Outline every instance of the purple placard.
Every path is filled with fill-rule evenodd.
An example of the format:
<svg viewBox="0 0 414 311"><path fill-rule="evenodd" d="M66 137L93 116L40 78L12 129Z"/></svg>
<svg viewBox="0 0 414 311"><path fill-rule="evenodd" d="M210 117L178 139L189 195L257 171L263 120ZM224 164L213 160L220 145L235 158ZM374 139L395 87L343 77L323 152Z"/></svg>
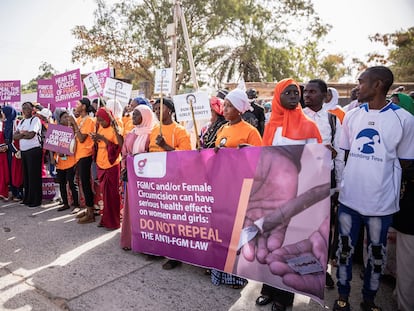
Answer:
<svg viewBox="0 0 414 311"><path fill-rule="evenodd" d="M49 124L45 137L43 148L52 151L63 154L73 155L74 146L75 142L74 135L72 128L67 126L53 124Z"/></svg>
<svg viewBox="0 0 414 311"><path fill-rule="evenodd" d="M0 81L0 102L20 102L21 100L21 95L20 80L13 80L11 81Z"/></svg>
<svg viewBox="0 0 414 311"><path fill-rule="evenodd" d="M45 178L42 178L42 196L43 200L47 200L47 201L51 200L55 197L56 193L55 182L54 178L47 177L43 177Z"/></svg>
<svg viewBox="0 0 414 311"><path fill-rule="evenodd" d="M67 107L69 102L76 101L82 98L83 93L81 76L80 73L80 69L69 71L62 74L56 75L52 78L53 85L54 101L54 107Z"/></svg>
<svg viewBox="0 0 414 311"><path fill-rule="evenodd" d="M164 152L139 154L127 159L128 171L128 199L132 229L132 247L134 251L160 255L201 266L217 269L243 277L309 296L321 304L323 300L329 230L329 214L330 158L329 151L322 144L310 144L305 146L255 147L236 149L225 148L216 153L212 150ZM256 228L257 233L248 244L241 243L244 232L252 226ZM312 264L310 268L297 271L291 268L292 264ZM262 258L263 249L259 256L258 245L268 248ZM288 253L292 250L304 249L302 253ZM284 272L275 271L282 266ZM301 248L296 245L307 246Z"/></svg>
<svg viewBox="0 0 414 311"><path fill-rule="evenodd" d="M44 105L48 105L52 106L54 102L54 98L53 85L52 79L41 79L37 81L37 102Z"/></svg>

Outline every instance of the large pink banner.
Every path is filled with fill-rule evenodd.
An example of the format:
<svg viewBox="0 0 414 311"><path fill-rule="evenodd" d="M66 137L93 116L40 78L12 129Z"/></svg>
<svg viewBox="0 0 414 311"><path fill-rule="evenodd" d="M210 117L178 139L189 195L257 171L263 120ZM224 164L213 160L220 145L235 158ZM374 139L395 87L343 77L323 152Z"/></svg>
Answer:
<svg viewBox="0 0 414 311"><path fill-rule="evenodd" d="M81 77L79 68L75 70L69 71L62 74L56 75L52 78L53 85L54 103L54 107L67 107L69 102L75 102L82 98L83 93ZM72 104L71 107L75 107L75 104Z"/></svg>
<svg viewBox="0 0 414 311"><path fill-rule="evenodd" d="M21 98L21 95L20 80L14 80L12 81L0 81L0 102L20 102Z"/></svg>
<svg viewBox="0 0 414 311"><path fill-rule="evenodd" d="M128 194L133 235L132 246L134 251L166 256L197 265L217 269L243 277L263 282L279 288L307 295L321 303L323 299L329 231L329 219L330 155L328 149L322 145L314 144L305 146L251 147L240 149L223 149L216 153L212 150L147 153L128 158Z"/></svg>
<svg viewBox="0 0 414 311"><path fill-rule="evenodd" d="M37 81L37 102L43 105L47 106L51 106L54 104L54 100L53 83L51 79L41 79Z"/></svg>

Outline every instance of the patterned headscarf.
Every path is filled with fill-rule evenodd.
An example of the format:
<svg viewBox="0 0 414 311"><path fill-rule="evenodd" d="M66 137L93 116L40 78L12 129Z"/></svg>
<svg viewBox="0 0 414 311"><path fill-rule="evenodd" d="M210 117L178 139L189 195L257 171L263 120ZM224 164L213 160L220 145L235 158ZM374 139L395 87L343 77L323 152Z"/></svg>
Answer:
<svg viewBox="0 0 414 311"><path fill-rule="evenodd" d="M223 114L223 100L217 97L213 96L210 99L210 103L211 107L217 114L222 116Z"/></svg>
<svg viewBox="0 0 414 311"><path fill-rule="evenodd" d="M304 114L300 105L299 102L294 110L287 109L282 106L280 98L282 92L290 85L295 85L300 93L300 86L294 79L289 78L279 81L275 86L272 104L272 112L268 124L266 125L263 137L263 145L268 146L272 145L275 133L278 127L282 127L282 136L294 140L302 140L312 138L316 138L320 144L322 141L317 125Z"/></svg>

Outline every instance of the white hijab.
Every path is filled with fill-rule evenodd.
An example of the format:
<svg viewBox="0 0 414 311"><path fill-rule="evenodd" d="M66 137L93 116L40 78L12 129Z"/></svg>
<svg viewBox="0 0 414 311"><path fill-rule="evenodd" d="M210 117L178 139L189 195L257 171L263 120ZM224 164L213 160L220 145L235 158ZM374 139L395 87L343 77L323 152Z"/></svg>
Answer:
<svg viewBox="0 0 414 311"><path fill-rule="evenodd" d="M336 108L338 104L339 96L338 92L335 88L329 87L328 90L329 91L331 92L332 96L331 100L327 103L324 103L323 105L323 109L327 111L327 110L331 110L336 109Z"/></svg>
<svg viewBox="0 0 414 311"><path fill-rule="evenodd" d="M225 98L225 99L229 100L234 107L242 114L248 110L253 111L253 107L251 107L249 100L247 96L246 92L238 88L236 88L228 93Z"/></svg>

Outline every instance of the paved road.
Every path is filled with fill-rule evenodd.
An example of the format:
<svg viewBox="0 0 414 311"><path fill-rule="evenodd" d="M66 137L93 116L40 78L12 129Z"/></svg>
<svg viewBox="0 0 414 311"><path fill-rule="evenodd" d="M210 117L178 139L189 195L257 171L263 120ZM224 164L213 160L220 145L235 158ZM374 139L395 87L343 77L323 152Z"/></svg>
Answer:
<svg viewBox="0 0 414 311"><path fill-rule="evenodd" d="M198 310L202 311L223 310L241 311L246 310L269 311L271 306L259 307L253 303L260 292L261 283L250 281L243 290L237 290L224 286L213 286L202 268L189 265L184 265L171 271L165 271L160 267L164 260L148 261L144 255L122 251L119 246L119 231L106 231L95 224L80 225L76 223L74 216L66 212L56 212L57 207L52 203L33 210L17 203L0 201L0 310L36 311L63 310L79 311L134 310L146 311L161 310ZM296 295L293 310L330 310L337 295L336 290L326 290L325 308L303 296ZM386 311L393 311L397 309L392 294L392 286L382 283L377 302ZM351 302L354 310L359 310L361 280L358 278L359 268L355 272Z"/></svg>

